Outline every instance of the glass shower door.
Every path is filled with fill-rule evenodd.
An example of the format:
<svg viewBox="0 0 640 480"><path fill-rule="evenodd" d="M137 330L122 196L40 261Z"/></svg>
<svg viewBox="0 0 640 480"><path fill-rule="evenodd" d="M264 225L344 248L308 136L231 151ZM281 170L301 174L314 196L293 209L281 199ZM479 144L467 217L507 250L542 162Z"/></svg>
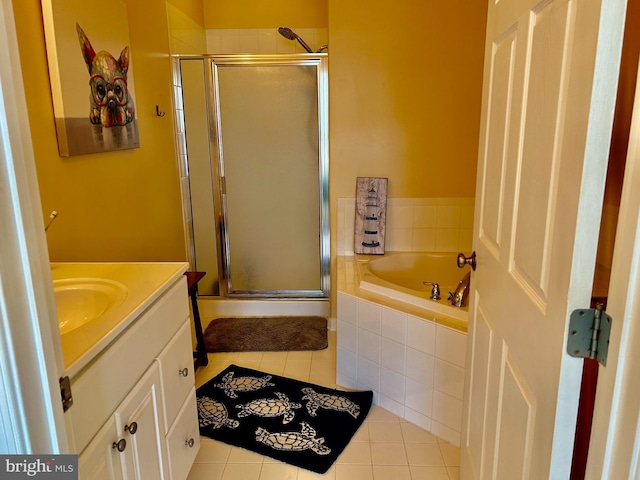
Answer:
<svg viewBox="0 0 640 480"><path fill-rule="evenodd" d="M325 99L322 94L324 80L320 60L244 60L216 58L214 62L214 89L216 93L218 112L218 151L221 175L223 214L223 270L228 296L328 297L328 232L327 195L326 136Z"/></svg>

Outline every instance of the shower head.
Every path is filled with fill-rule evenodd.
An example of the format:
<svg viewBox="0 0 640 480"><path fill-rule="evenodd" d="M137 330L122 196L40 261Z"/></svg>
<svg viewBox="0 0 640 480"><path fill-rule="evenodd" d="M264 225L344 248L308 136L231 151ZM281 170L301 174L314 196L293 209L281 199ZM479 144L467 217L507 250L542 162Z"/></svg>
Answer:
<svg viewBox="0 0 640 480"><path fill-rule="evenodd" d="M295 40L309 53L313 53L312 49L308 46L305 41L288 27L279 27L278 32L284 37L289 40Z"/></svg>

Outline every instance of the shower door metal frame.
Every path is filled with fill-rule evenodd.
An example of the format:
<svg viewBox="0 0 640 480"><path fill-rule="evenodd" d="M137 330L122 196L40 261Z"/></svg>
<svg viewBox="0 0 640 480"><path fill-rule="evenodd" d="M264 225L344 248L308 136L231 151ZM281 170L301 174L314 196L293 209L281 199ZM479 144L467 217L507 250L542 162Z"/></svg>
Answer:
<svg viewBox="0 0 640 480"><path fill-rule="evenodd" d="M210 121L211 150L214 154L214 169L217 177L214 184L218 216L217 221L219 259L220 295L231 298L328 299L330 292L330 237L329 208L328 113L328 88L327 53L313 54L269 55L216 55L206 56L212 60L205 63L205 68L212 71L206 73L211 82L208 86L211 95L213 108L209 110L211 116ZM222 139L218 67L230 66L316 66L317 83L318 139L319 222L320 282L320 290L234 290L232 281L224 163L224 153Z"/></svg>

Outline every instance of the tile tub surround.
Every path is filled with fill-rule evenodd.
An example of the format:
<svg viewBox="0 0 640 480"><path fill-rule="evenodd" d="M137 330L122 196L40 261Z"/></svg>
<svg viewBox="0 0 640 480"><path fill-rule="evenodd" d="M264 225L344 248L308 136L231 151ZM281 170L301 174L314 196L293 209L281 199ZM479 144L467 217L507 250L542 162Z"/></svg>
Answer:
<svg viewBox="0 0 640 480"><path fill-rule="evenodd" d="M472 238L475 198L387 198L387 216L385 250L394 251L435 251L439 252L452 251L470 251ZM338 198L337 255L353 255L355 204L355 198Z"/></svg>
<svg viewBox="0 0 640 480"><path fill-rule="evenodd" d="M459 446L462 416L462 404L466 354L466 326L423 309L396 301L387 302L386 297L373 295L357 287L357 271L353 257L338 257L337 327L337 347L336 384L349 388L374 390L374 403L442 438Z"/></svg>

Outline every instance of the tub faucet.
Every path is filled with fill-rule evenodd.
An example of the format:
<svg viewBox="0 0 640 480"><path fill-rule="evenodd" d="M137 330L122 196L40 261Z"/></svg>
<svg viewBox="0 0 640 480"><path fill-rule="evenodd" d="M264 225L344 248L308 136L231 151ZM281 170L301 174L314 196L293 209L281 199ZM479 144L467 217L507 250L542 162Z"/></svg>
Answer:
<svg viewBox="0 0 640 480"><path fill-rule="evenodd" d="M463 307L467 305L468 298L470 287L470 272L468 272L459 283L455 291L456 292L449 292L449 300L453 306L458 307Z"/></svg>
<svg viewBox="0 0 640 480"><path fill-rule="evenodd" d="M431 282L423 281L424 286L425 285L432 285L432 290L431 294L430 299L435 300L440 300L440 287L438 283L436 282Z"/></svg>

